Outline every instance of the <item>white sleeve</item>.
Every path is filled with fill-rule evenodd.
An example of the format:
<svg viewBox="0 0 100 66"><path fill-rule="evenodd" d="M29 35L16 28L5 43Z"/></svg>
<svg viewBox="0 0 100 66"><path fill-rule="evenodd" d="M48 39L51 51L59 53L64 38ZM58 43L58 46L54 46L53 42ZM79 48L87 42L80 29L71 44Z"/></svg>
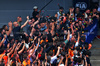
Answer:
<svg viewBox="0 0 100 66"><path fill-rule="evenodd" d="M50 63L52 64L54 60L58 59L57 58L56 54L55 56L51 57L51 59Z"/></svg>
<svg viewBox="0 0 100 66"><path fill-rule="evenodd" d="M29 46L29 45L25 43L25 46L28 50Z"/></svg>
<svg viewBox="0 0 100 66"><path fill-rule="evenodd" d="M70 34L70 41L72 37L72 34Z"/></svg>
<svg viewBox="0 0 100 66"><path fill-rule="evenodd" d="M76 48L79 44L79 42L76 42L75 45Z"/></svg>

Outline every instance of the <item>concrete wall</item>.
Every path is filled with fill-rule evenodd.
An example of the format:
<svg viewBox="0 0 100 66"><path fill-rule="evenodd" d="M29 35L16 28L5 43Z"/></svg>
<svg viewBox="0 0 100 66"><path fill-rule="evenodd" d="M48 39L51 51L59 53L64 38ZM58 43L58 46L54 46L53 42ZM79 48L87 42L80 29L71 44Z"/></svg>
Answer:
<svg viewBox="0 0 100 66"><path fill-rule="evenodd" d="M0 27L2 27L2 25L6 24L10 21L12 21L12 22L17 20L17 16L21 16L23 20L22 24L23 23L24 23L26 19L27 14L28 15L32 16L33 8L34 5L38 6L38 9L41 9L44 5L50 1L51 0L0 0ZM65 11L68 11L68 9L71 5L72 7L72 0L54 0L42 11L42 15L45 15L43 16L48 15L53 15L59 10L58 3L62 6L63 6Z"/></svg>

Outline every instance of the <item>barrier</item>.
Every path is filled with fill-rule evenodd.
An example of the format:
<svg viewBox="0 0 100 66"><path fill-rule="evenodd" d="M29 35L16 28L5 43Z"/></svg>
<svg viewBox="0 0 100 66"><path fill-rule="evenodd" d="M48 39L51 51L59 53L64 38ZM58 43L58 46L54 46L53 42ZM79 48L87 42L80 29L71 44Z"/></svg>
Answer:
<svg viewBox="0 0 100 66"><path fill-rule="evenodd" d="M97 35L97 27L98 29L97 25L98 21L97 19L93 19L93 24L90 25L86 28L83 30L88 30L88 32L84 33L86 36L86 41L87 43L91 43L91 42Z"/></svg>

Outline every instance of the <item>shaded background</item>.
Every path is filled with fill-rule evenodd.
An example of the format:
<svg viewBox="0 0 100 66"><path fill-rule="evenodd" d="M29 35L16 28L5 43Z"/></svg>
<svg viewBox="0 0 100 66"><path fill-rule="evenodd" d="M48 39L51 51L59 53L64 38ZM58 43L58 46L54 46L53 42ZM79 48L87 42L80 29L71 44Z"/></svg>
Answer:
<svg viewBox="0 0 100 66"><path fill-rule="evenodd" d="M38 6L39 11L44 5L50 1L51 0L0 0L0 27L1 29L2 25L6 24L7 25L9 21L13 21L12 22L17 20L17 17L20 16L21 16L23 21L22 22L23 25L24 21L25 23L26 17L28 14L31 18L33 10L33 6L36 6L34 5ZM64 11L67 12L68 11L70 6L72 6L72 2L73 4L72 0L53 0L41 13L43 16L48 15L52 15L50 16L54 15L57 11L59 11L58 3L62 6L64 7Z"/></svg>

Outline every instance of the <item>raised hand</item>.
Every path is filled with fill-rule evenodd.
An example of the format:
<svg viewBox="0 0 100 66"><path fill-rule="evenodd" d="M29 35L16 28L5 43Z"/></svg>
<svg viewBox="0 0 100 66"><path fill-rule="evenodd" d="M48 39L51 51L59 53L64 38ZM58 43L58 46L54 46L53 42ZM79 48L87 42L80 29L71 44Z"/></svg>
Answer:
<svg viewBox="0 0 100 66"><path fill-rule="evenodd" d="M12 22L10 21L8 24L8 26L12 26Z"/></svg>
<svg viewBox="0 0 100 66"><path fill-rule="evenodd" d="M29 16L25 17L28 19L26 20L29 20Z"/></svg>

